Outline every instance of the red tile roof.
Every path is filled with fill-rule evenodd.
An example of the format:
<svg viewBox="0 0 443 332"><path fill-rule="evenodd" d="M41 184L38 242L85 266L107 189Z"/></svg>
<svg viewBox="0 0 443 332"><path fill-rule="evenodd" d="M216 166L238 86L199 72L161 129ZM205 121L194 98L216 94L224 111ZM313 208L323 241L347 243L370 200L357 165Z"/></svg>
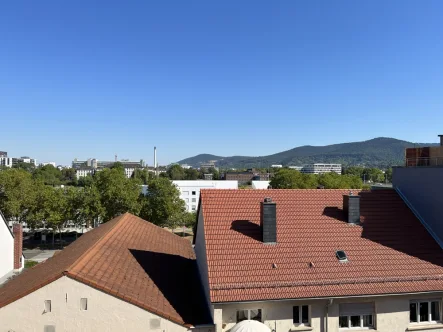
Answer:
<svg viewBox="0 0 443 332"><path fill-rule="evenodd" d="M211 303L279 299L389 294L411 292L443 291L443 251L393 189L361 192L361 225L347 224L342 210L344 194L348 194L350 190L201 190L201 208L203 214ZM271 197L277 207L277 244L264 244L261 240L260 215L260 203L266 197ZM340 263L336 257L336 250L344 250L348 257L348 263Z"/></svg>
<svg viewBox="0 0 443 332"><path fill-rule="evenodd" d="M210 323L211 319L204 305L204 298L198 283L194 253L190 242L133 215L127 213L112 220L85 234L54 257L21 274L0 288L0 308L22 297L65 275L128 302L182 325L194 325Z"/></svg>

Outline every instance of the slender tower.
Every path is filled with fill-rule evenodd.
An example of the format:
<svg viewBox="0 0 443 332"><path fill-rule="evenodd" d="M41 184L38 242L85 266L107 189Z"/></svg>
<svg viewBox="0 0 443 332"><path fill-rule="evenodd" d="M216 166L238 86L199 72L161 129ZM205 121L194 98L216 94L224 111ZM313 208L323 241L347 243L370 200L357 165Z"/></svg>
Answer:
<svg viewBox="0 0 443 332"><path fill-rule="evenodd" d="M156 177L157 175L157 151L155 146L154 148L154 173Z"/></svg>

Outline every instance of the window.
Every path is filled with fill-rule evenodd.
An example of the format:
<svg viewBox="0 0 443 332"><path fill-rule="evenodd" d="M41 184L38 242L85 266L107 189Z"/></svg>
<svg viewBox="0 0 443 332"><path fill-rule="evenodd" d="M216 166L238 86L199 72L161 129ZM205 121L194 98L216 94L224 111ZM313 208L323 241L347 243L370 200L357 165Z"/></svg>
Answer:
<svg viewBox="0 0 443 332"><path fill-rule="evenodd" d="M195 211L196 211L196 206L194 205L192 205L192 209L190 210Z"/></svg>
<svg viewBox="0 0 443 332"><path fill-rule="evenodd" d="M346 251L341 250L337 250L336 252L336 256L339 260L341 262L346 262L348 261L347 256L345 252Z"/></svg>
<svg viewBox="0 0 443 332"><path fill-rule="evenodd" d="M339 311L339 328L344 329L367 329L374 328L374 323L373 319L374 315L374 307L373 303L347 303L343 304L340 304Z"/></svg>
<svg viewBox="0 0 443 332"><path fill-rule="evenodd" d="M192 202L196 202L196 198L192 198Z"/></svg>
<svg viewBox="0 0 443 332"><path fill-rule="evenodd" d="M196 195L196 191L192 191L192 195Z"/></svg>
<svg viewBox="0 0 443 332"><path fill-rule="evenodd" d="M47 313L51 312L51 300L45 300L44 303L44 312Z"/></svg>
<svg viewBox="0 0 443 332"><path fill-rule="evenodd" d="M304 325L306 326L310 324L309 317L309 306L307 305L303 305L301 306L294 306L293 309L293 321L294 325Z"/></svg>
<svg viewBox="0 0 443 332"><path fill-rule="evenodd" d="M430 322L428 323L436 322L440 320L440 301L436 300L429 300L425 301L414 301L410 302L410 323L419 323Z"/></svg>
<svg viewBox="0 0 443 332"><path fill-rule="evenodd" d="M245 320L253 320L260 321L261 323L262 315L262 310L260 309L248 309L244 310L241 310L237 311L237 323L242 321Z"/></svg>
<svg viewBox="0 0 443 332"><path fill-rule="evenodd" d="M87 302L87 298L81 298L80 301L80 309L84 311L86 311L88 308Z"/></svg>
<svg viewBox="0 0 443 332"><path fill-rule="evenodd" d="M189 201L189 200L190 199L186 198L184 199L187 204Z"/></svg>
<svg viewBox="0 0 443 332"><path fill-rule="evenodd" d="M55 332L56 330L55 331L55 326L53 325L45 325L44 328L44 332Z"/></svg>
<svg viewBox="0 0 443 332"><path fill-rule="evenodd" d="M182 195L187 195L185 196L189 195L189 191L184 191L183 190Z"/></svg>

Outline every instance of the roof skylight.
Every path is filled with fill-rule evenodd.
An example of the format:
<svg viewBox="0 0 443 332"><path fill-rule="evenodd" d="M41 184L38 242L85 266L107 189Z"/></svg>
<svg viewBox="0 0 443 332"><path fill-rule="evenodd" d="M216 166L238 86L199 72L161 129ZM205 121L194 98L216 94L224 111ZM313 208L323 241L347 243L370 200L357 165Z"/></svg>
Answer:
<svg viewBox="0 0 443 332"><path fill-rule="evenodd" d="M337 250L336 252L336 256L340 262L347 262L348 260L347 256L344 250Z"/></svg>

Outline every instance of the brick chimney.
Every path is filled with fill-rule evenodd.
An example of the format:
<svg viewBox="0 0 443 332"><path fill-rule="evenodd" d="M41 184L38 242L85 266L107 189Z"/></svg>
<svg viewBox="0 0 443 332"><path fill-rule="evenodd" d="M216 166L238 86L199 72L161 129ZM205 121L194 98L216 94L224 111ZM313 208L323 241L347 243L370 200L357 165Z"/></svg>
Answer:
<svg viewBox="0 0 443 332"><path fill-rule="evenodd" d="M440 138L440 146L443 146L443 135L438 135Z"/></svg>
<svg viewBox="0 0 443 332"><path fill-rule="evenodd" d="M14 224L13 224L14 246L14 270L20 270L22 267L23 262L22 261L22 256L23 234L23 229L21 224L20 223L16 223Z"/></svg>
<svg viewBox="0 0 443 332"><path fill-rule="evenodd" d="M355 195L351 192L350 191L349 195L344 195L343 198L343 211L344 211L347 222L351 224L358 224L360 221L360 197L359 195Z"/></svg>
<svg viewBox="0 0 443 332"><path fill-rule="evenodd" d="M272 202L272 198L265 198L263 202L261 202L261 211L260 215L261 219L260 221L262 230L262 239L264 243L276 243L277 241L276 208L276 203Z"/></svg>

